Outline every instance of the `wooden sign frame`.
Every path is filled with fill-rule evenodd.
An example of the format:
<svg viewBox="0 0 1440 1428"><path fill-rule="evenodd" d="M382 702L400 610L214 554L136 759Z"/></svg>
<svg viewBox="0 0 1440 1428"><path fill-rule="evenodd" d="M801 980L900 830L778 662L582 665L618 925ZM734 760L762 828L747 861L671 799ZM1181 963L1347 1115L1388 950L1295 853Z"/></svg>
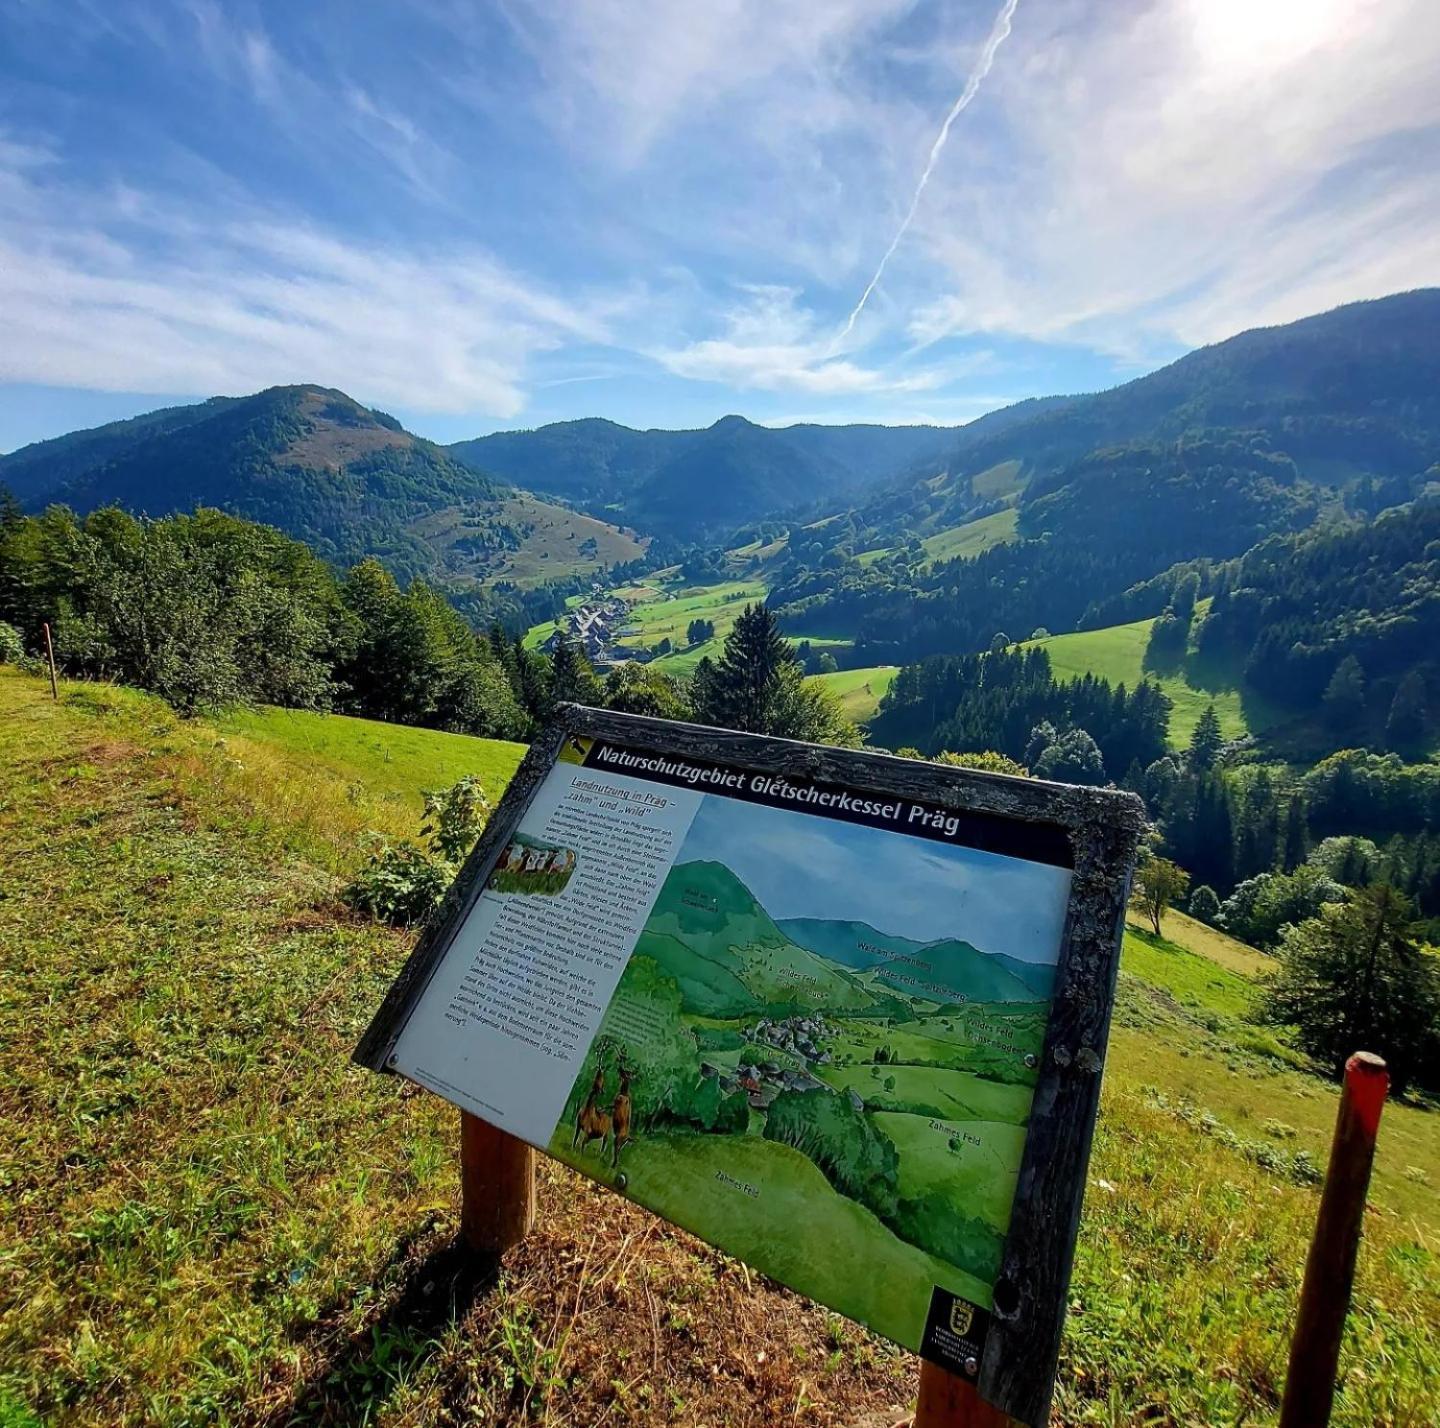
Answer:
<svg viewBox="0 0 1440 1428"><path fill-rule="evenodd" d="M897 795L976 817L978 827L997 819L1026 825L1036 838L1068 843L1072 876L1054 988L1018 1181L984 1348L973 1379L982 1399L1025 1425L1047 1422L1095 1119L1131 875L1145 820L1143 806L1133 794L986 773L868 751L833 748L564 704L532 745L486 828L353 1054L357 1062L377 1071L388 1071L398 1038L568 738L589 738L636 750L839 787L863 794Z"/></svg>

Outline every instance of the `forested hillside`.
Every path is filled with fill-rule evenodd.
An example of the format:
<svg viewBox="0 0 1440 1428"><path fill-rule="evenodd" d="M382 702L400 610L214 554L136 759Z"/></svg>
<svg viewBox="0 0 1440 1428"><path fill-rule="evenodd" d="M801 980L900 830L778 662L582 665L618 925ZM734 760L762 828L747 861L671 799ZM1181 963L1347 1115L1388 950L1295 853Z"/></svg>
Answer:
<svg viewBox="0 0 1440 1428"><path fill-rule="evenodd" d="M643 546L608 524L576 521L567 510L513 494L495 479L457 462L441 448L404 430L393 418L362 406L343 393L313 386L276 387L246 398L218 398L43 442L0 458L0 477L30 509L61 501L82 514L109 504L152 517L212 506L274 526L306 542L324 558L344 565L372 556L401 576L529 578L572 574L638 558ZM515 556L527 543L546 552L517 574Z"/></svg>
<svg viewBox="0 0 1440 1428"><path fill-rule="evenodd" d="M1112 392L1058 403L989 431L961 432L946 475L913 481L793 537L771 596L790 627L852 636L857 664L866 666L987 648L999 631L1017 639L1040 627L1056 632L1107 622L1088 612L1123 602L1124 593L1184 561L1233 559L1268 538L1301 532L1319 519L1366 518L1421 497L1440 479L1440 292L1429 290L1349 307L1282 328L1243 334ZM974 560L929 559L920 536L1014 508L1017 539L984 551Z"/></svg>
<svg viewBox="0 0 1440 1428"><path fill-rule="evenodd" d="M936 459L954 435L945 428L799 425L776 429L762 427L737 416L726 416L706 429L693 431L633 430L599 418L557 423L531 431L506 432L455 444L448 450L460 460L526 488L576 501L589 509L618 513L629 525L691 540L714 540L747 523L853 500L867 489Z"/></svg>

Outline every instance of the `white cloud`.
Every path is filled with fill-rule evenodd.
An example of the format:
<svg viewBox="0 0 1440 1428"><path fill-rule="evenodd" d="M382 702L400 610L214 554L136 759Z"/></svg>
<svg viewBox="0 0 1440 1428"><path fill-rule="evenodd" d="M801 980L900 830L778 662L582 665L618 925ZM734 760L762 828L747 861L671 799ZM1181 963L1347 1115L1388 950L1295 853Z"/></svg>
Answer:
<svg viewBox="0 0 1440 1428"><path fill-rule="evenodd" d="M479 249L426 253L362 247L293 223L201 219L125 190L113 197L40 186L26 173L37 161L34 153L0 149L0 379L107 390L214 393L250 391L277 383L311 381L344 388L366 399L437 412L477 412L508 419L523 410L526 367L534 355L570 344L604 343L618 299L562 298L522 279ZM89 214L92 227L74 226L75 213Z"/></svg>
<svg viewBox="0 0 1440 1428"><path fill-rule="evenodd" d="M1433 182L1440 137L1440 10L1427 0L1170 0L1139 10L1023 6L1006 64L997 65L987 96L1005 113L1007 165L985 159L950 177L916 226L924 257L944 273L944 292L918 304L909 325L917 340L930 341L951 332L1000 331L1142 355L1148 342L1193 345L1262 323L1288 320L1343 301L1440 281L1440 187Z"/></svg>
<svg viewBox="0 0 1440 1428"><path fill-rule="evenodd" d="M956 337L998 348L1015 364L1010 337L1110 353L1100 372L1152 365L1183 347L1381 292L1440 282L1440 4L1415 0L1019 0L1012 31L974 104L958 119L903 240L843 349L830 346L905 214L940 122L978 58L998 1L876 0L511 0L481 15L467 0L415 0L402 19L417 43L377 58L323 1L295 23L206 0L161 0L132 6L27 7L31 47L147 48L183 70L180 93L209 84L291 165L271 194L264 176L179 126L82 188L66 180L59 138L0 143L0 378L153 392L241 390L280 380L322 380L401 407L514 418L535 382L586 373L598 345L622 367L751 392L795 394L794 407L957 419L988 399L972 378L999 365L985 354L956 358ZM994 387L1025 388L1014 364Z"/></svg>
<svg viewBox="0 0 1440 1428"><path fill-rule="evenodd" d="M741 302L722 315L720 336L693 341L680 347L654 349L652 354L668 371L684 377L727 384L741 390L796 391L814 395L845 396L872 393L909 393L929 391L951 379L956 373L934 369L890 370L862 366L845 357L832 355L829 328L822 330L813 314L799 307L799 290L777 285L747 285Z"/></svg>

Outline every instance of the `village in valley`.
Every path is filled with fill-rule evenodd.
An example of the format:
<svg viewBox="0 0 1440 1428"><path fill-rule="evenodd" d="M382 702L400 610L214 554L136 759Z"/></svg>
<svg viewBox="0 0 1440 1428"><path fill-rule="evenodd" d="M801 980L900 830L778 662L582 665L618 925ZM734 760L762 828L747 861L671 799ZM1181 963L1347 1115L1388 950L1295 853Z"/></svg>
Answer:
<svg viewBox="0 0 1440 1428"><path fill-rule="evenodd" d="M638 647L625 647L619 643L623 638L636 636L640 630L629 623L630 604L618 596L605 593L598 584L584 602L567 611L556 623L554 632L539 646L543 653L552 654L563 641L579 647L594 666L600 668L630 661L646 662L654 657L654 651Z"/></svg>
<svg viewBox="0 0 1440 1428"><path fill-rule="evenodd" d="M703 1078L718 1078L719 1087L724 1095L743 1090L752 1109L765 1110L782 1091L801 1092L824 1089L825 1083L805 1070L773 1060L759 1060L743 1056L733 1072L703 1061L700 1068ZM742 1032L744 1039L756 1047L771 1047L817 1066L829 1065L834 1057L820 1045L824 1038L836 1035L839 1029L828 1025L818 1012L777 1020L763 1018L753 1027ZM863 1109L863 1099L851 1089L850 1097L857 1110Z"/></svg>

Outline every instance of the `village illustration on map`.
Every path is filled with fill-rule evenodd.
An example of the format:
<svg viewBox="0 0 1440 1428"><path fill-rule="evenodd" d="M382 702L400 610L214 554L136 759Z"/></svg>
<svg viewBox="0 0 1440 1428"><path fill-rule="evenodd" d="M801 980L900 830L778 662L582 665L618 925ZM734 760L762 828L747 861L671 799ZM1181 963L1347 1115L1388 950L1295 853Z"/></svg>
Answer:
<svg viewBox="0 0 1440 1428"><path fill-rule="evenodd" d="M707 795L649 915L548 1147L553 1155L782 1281L911 1348L918 1346L936 1285L988 1309L1013 1201L1046 1023L1069 884L1066 870L811 815Z"/></svg>

